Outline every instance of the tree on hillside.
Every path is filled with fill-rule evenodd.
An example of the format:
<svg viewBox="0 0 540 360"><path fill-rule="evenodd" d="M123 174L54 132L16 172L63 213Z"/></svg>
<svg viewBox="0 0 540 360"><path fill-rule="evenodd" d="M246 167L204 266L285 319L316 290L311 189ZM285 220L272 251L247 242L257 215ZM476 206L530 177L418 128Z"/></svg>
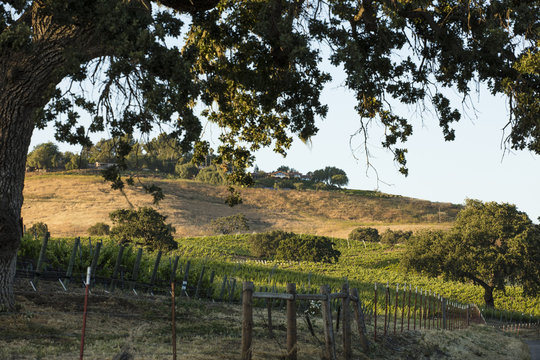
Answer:
<svg viewBox="0 0 540 360"><path fill-rule="evenodd" d="M346 186L349 182L348 178L346 175L342 174L336 174L331 177L330 182L331 185L337 186L341 188L342 186Z"/></svg>
<svg viewBox="0 0 540 360"><path fill-rule="evenodd" d="M471 281L483 287L486 306L494 306L493 290L497 289L504 290L507 285L514 284L523 286L524 294L535 295L540 288L540 231L538 226L533 224L525 213L518 211L514 205L500 204L493 202L485 203L475 200L467 200L465 207L460 212L452 229L448 232L436 231L424 231L414 235L408 240L407 248L402 260L405 267L424 272L432 276L442 275L446 278L461 281Z"/></svg>
<svg viewBox="0 0 540 360"><path fill-rule="evenodd" d="M56 168L60 166L63 162L63 158L62 154L59 150L57 145L51 142L47 142L36 146L34 148L28 155L27 160L27 166L33 167L39 169L47 169Z"/></svg>
<svg viewBox="0 0 540 360"><path fill-rule="evenodd" d="M348 179L344 170L332 166L328 166L323 169L315 170L312 176L312 180L316 182L323 182L328 185L344 186L344 185L348 184Z"/></svg>
<svg viewBox="0 0 540 360"><path fill-rule="evenodd" d="M455 138L451 124L461 119L459 112L453 108L441 89L450 86L466 97L476 81L485 81L491 92L507 94L510 104L508 144L515 149L529 149L540 154L538 44L539 1L482 1L450 0L446 1L338 0L333 1L251 0L163 0L159 2L144 0L47 1L33 0L8 0L0 3L0 174L11 174L0 178L0 304L12 308L14 304L12 289L16 254L22 231L20 220L26 158L33 130L54 122L58 140L90 147L89 134L107 129L115 139L138 131L147 134L158 125L177 139L183 152L194 149L194 158L202 163L210 145L200 140L203 125L193 109L201 109L205 120L219 125L222 130L216 161L233 170L228 176L231 183L250 184L251 178L243 171L254 162L250 152L271 144L278 153L285 154L295 135L305 142L317 132L315 120L326 115L327 107L319 101L321 93L330 76L322 70L320 43L328 44L331 63L344 69L347 78L344 83L356 96L360 135L367 137L368 124L379 122L386 130L382 145L392 151L402 173L407 173L404 143L414 130L408 118L394 112L390 99L406 104L425 102L435 109L446 141ZM123 186L119 171L124 164L120 161L117 169L106 174L117 188ZM132 145L122 139L117 154L120 159L129 154ZM88 127L78 122L81 117L91 119Z"/></svg>

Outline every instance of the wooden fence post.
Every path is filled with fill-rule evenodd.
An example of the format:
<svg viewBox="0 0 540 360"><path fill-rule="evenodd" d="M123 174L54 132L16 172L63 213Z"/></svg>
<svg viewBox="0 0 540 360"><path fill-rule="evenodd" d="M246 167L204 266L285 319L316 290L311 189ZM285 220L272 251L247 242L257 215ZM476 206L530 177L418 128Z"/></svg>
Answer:
<svg viewBox="0 0 540 360"><path fill-rule="evenodd" d="M220 301L224 300L223 299L224 294L226 285L227 283L227 275L225 275L223 281L223 282L220 293L219 298Z"/></svg>
<svg viewBox="0 0 540 360"><path fill-rule="evenodd" d="M287 293L292 295L292 299L287 300L287 360L297 360L297 334L296 311L296 284L292 283L287 283Z"/></svg>
<svg viewBox="0 0 540 360"><path fill-rule="evenodd" d="M387 334L387 320L389 324L388 318L388 314L389 298L389 287L387 282L385 297L385 308L384 327L384 336L388 335Z"/></svg>
<svg viewBox="0 0 540 360"><path fill-rule="evenodd" d="M374 340L376 343L377 339L377 283L375 283L374 286Z"/></svg>
<svg viewBox="0 0 540 360"><path fill-rule="evenodd" d="M186 268L185 268L183 280L182 285L182 291L187 295L188 295L187 291L187 287L189 278L189 274L191 262L189 259L186 264Z"/></svg>
<svg viewBox="0 0 540 360"><path fill-rule="evenodd" d="M173 261L171 272L170 281L171 283L176 281L176 276L178 265L179 260L179 256L175 256L174 263Z"/></svg>
<svg viewBox="0 0 540 360"><path fill-rule="evenodd" d="M320 290L322 294L326 296L326 299L322 301L322 313L324 325L325 343L325 359L330 360L336 360L335 341L333 330L332 317L332 313L330 299L330 290L328 285L323 285Z"/></svg>
<svg viewBox="0 0 540 360"><path fill-rule="evenodd" d="M442 328L443 330L447 330L447 302L445 298L443 296L442 301Z"/></svg>
<svg viewBox="0 0 540 360"><path fill-rule="evenodd" d="M172 281L171 282L171 291L172 311L172 338L173 356L173 360L177 360L176 343L176 326L175 317L176 313L175 308L175 284L174 280Z"/></svg>
<svg viewBox="0 0 540 360"><path fill-rule="evenodd" d="M157 272L159 267L160 259L161 261L162 251L160 250L159 249L156 259L152 273L150 282L151 290L151 291L153 290L152 288L155 283L156 278L157 276Z"/></svg>
<svg viewBox="0 0 540 360"><path fill-rule="evenodd" d="M232 281L231 289L229 295L229 302L232 303L234 299L234 295L236 284L236 278L233 278Z"/></svg>
<svg viewBox="0 0 540 360"><path fill-rule="evenodd" d="M417 306L417 288L416 286L415 291L414 306L413 323L413 330L416 330L416 324Z"/></svg>
<svg viewBox="0 0 540 360"><path fill-rule="evenodd" d="M400 332L403 332L404 326L405 311L405 307L406 289L407 289L406 284L404 284L403 289L402 305L401 322L401 328Z"/></svg>
<svg viewBox="0 0 540 360"><path fill-rule="evenodd" d="M394 335L396 334L397 316L398 309L399 303L399 296L398 298L399 290L399 284L397 284L396 287L395 308L394 306Z"/></svg>
<svg viewBox="0 0 540 360"><path fill-rule="evenodd" d="M352 296L357 299L356 305L353 305L353 308L358 330L360 342L361 347L366 354L369 350L369 345L368 340L366 335L365 320L364 315L359 296L358 291L355 287L351 291Z"/></svg>
<svg viewBox="0 0 540 360"><path fill-rule="evenodd" d="M124 250L124 246L120 245L118 254L113 271L110 287L109 291L113 291L115 288L116 283L116 279L118 275L119 269L120 268Z"/></svg>
<svg viewBox="0 0 540 360"><path fill-rule="evenodd" d="M341 308L343 329L343 350L345 360L350 360L352 357L351 334L350 302L349 287L347 283L343 284L341 292L346 296L342 298Z"/></svg>
<svg viewBox="0 0 540 360"><path fill-rule="evenodd" d="M96 243L96 245L94 255L91 264L91 278L95 279L95 277L97 272L98 262L99 257L101 248L102 246L102 242ZM95 280L94 279L94 284L95 282Z"/></svg>
<svg viewBox="0 0 540 360"><path fill-rule="evenodd" d="M411 304L411 299L412 285L409 285L408 300L408 314L407 319L408 317L407 327L408 332L410 329L410 322Z"/></svg>
<svg viewBox="0 0 540 360"><path fill-rule="evenodd" d="M199 297L200 288L201 288L204 275L205 269L205 265L203 265L198 281L194 297L197 298Z"/></svg>
<svg viewBox="0 0 540 360"><path fill-rule="evenodd" d="M135 284L138 278L138 274L143 251L143 249L139 247L134 266L132 274L132 288L134 291L135 287Z"/></svg>
<svg viewBox="0 0 540 360"><path fill-rule="evenodd" d="M79 248L80 244L80 237L76 237L74 243L68 266L66 273L65 279L64 280L65 284L68 284L72 277L73 269L78 248Z"/></svg>
<svg viewBox="0 0 540 360"><path fill-rule="evenodd" d="M242 303L243 311L242 336L241 345L241 360L251 360L252 356L251 341L252 343L253 317L253 310L252 306L253 292L254 286L252 282L243 282L243 299Z"/></svg>
<svg viewBox="0 0 540 360"><path fill-rule="evenodd" d="M46 232L43 238L42 244L38 258L35 275L34 274L33 283L34 285L38 283L39 277L41 274L41 269L45 260L46 254L46 250L48 242L50 237L50 233Z"/></svg>

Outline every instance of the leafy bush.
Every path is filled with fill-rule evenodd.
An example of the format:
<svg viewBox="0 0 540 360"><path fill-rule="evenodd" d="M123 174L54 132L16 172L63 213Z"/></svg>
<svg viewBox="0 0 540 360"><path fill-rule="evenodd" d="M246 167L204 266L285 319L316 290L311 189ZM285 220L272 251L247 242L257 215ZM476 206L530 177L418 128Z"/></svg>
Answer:
<svg viewBox="0 0 540 360"><path fill-rule="evenodd" d="M210 227L214 233L223 234L228 234L237 233L249 230L248 220L245 215L241 214L237 214L231 216L221 217L214 219L210 222Z"/></svg>
<svg viewBox="0 0 540 360"><path fill-rule="evenodd" d="M380 240L380 236L377 229L373 228L365 227L358 227L360 228L353 229L350 233L348 237L349 240L365 241L370 242L379 242Z"/></svg>
<svg viewBox="0 0 540 360"><path fill-rule="evenodd" d="M329 237L310 235L294 235L296 236L286 238L280 241L279 245L276 251L276 258L291 261L300 261L323 262L328 263L337 262L341 253L336 249L334 249L335 243Z"/></svg>
<svg viewBox="0 0 540 360"><path fill-rule="evenodd" d="M191 163L185 163L183 164L179 162L178 163L175 168L175 171L179 177L179 178L186 179L193 179L198 175L199 171L198 167Z"/></svg>
<svg viewBox="0 0 540 360"><path fill-rule="evenodd" d="M398 243L405 243L411 237L412 233L412 231L404 231L400 230L394 231L387 229L381 236L380 241L385 244L393 246L394 245Z"/></svg>
<svg viewBox="0 0 540 360"><path fill-rule="evenodd" d="M311 235L301 235L277 230L267 233L261 233L252 235L249 239L251 254L256 257L271 258L294 261L301 261L324 262L330 263L339 260L340 252L334 248L335 243L330 238Z"/></svg>
<svg viewBox="0 0 540 360"><path fill-rule="evenodd" d="M137 210L131 210L121 209L110 213L108 217L113 221L114 225L110 232L111 237L115 239L122 244L127 243L132 243L141 245L154 250L170 250L175 249L179 246L173 239L172 233L175 232L175 228L170 224L165 224L166 217L150 207L144 207Z"/></svg>
<svg viewBox="0 0 540 360"><path fill-rule="evenodd" d="M205 168L201 169L195 178L195 180L215 185L222 185L226 183L225 175L222 170L218 169L214 164Z"/></svg>
<svg viewBox="0 0 540 360"><path fill-rule="evenodd" d="M48 231L48 225L42 222L36 222L38 223L34 223L31 227L26 230L26 233L38 238L43 238Z"/></svg>
<svg viewBox="0 0 540 360"><path fill-rule="evenodd" d="M99 222L95 224L88 228L88 231L89 235L94 236L108 236L110 233L110 227L109 225L102 222Z"/></svg>
<svg viewBox="0 0 540 360"><path fill-rule="evenodd" d="M281 241L285 239L294 237L296 235L294 233L290 233L279 230L276 230L271 232L254 234L249 237L248 241L250 246L251 254L256 257L271 259L276 255L277 248L279 247Z"/></svg>

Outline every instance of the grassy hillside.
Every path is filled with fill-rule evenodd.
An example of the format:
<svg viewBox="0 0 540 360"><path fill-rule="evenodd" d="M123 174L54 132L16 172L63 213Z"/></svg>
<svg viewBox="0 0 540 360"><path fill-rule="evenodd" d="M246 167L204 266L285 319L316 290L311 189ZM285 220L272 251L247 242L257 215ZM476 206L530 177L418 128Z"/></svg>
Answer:
<svg viewBox="0 0 540 360"><path fill-rule="evenodd" d="M192 181L154 178L142 180L148 183L154 182L163 188L166 196L157 209L169 217L169 221L177 228L177 236L190 236L209 235L208 223L213 219L242 212L249 219L251 230L258 232L275 229L345 238L354 227L365 225L376 227L381 231L387 228L413 230L426 227L448 228L461 206L447 203L437 203L371 191L349 190L338 191L288 190L278 190L255 188L240 189L244 204L231 208L223 203L228 189L223 186L215 186ZM129 207L130 201L135 207L151 206L151 197L145 194L141 184L126 189L124 194L114 190L97 175L53 174L27 175L24 192L23 218L26 226L38 222L45 222L54 236L78 236L86 234L88 227L98 222L109 222L108 215L113 210Z"/></svg>

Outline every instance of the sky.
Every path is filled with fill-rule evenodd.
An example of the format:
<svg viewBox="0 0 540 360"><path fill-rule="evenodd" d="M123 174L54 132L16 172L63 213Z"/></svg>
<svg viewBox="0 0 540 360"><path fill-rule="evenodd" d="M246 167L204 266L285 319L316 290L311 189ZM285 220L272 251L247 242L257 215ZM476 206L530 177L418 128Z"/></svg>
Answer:
<svg viewBox="0 0 540 360"><path fill-rule="evenodd" d="M457 108L467 113L455 127L456 141L445 142L436 118L428 112L422 114L406 108L398 108L399 114L413 119L414 133L406 144L409 174L406 178L400 174L390 152L381 147L383 129L375 126L371 129L368 143L371 156L370 161L377 172L366 166L365 154L353 148L361 144L360 138L350 143L350 136L358 130L359 120L354 108L355 102L354 96L342 86L344 76L339 69L326 69L332 73L333 80L322 93L322 102L329 105L327 118L318 120L319 133L311 139L311 145L306 145L296 138L286 158L267 148L255 153L256 159L255 164L263 171L273 171L283 164L304 173L329 166L334 166L344 170L349 178L348 188L355 189L372 190L433 201L463 204L467 198L515 204L520 211L525 211L536 224L540 215L540 157L527 151L505 152L502 145L503 129L509 117L506 98L502 97L493 97L483 88L479 95L473 93L469 105ZM41 143L54 140L54 132L50 127L43 130L35 130L30 149ZM218 144L219 129L207 124L204 136L215 150ZM59 143L60 151L80 151L80 148ZM107 135L96 135L92 140L96 141Z"/></svg>

